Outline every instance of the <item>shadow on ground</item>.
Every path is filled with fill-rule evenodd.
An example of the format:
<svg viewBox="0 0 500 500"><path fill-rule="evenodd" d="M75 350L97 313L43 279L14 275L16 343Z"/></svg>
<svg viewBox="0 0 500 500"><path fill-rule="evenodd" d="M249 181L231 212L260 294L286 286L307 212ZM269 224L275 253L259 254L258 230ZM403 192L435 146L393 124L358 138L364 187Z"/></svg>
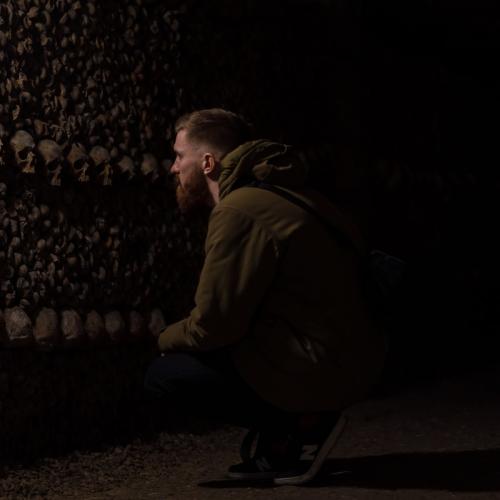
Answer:
<svg viewBox="0 0 500 500"><path fill-rule="evenodd" d="M309 488L328 486L346 486L364 488L389 490L394 489L424 489L479 492L490 491L500 491L500 449L454 452L431 453L394 454L344 459L332 459L327 461L320 476L313 482L305 486ZM221 479L199 483L200 487L215 488L271 488L276 486L270 481L242 481Z"/></svg>

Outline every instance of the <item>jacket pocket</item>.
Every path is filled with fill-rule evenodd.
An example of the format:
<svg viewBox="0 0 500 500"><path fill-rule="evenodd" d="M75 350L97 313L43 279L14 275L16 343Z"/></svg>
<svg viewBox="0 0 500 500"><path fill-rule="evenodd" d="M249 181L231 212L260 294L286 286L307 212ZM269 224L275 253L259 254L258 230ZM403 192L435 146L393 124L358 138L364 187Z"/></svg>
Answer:
<svg viewBox="0 0 500 500"><path fill-rule="evenodd" d="M302 337L302 342L301 342L306 352L309 356L313 363L317 364L319 360L314 347L312 343L308 337Z"/></svg>
<svg viewBox="0 0 500 500"><path fill-rule="evenodd" d="M307 373L314 369L318 362L318 357L314 347L308 338L301 335L297 335L289 325L282 321L278 320L265 321L255 326L253 333L258 347L262 354L268 361L281 370L286 372L295 374L302 373Z"/></svg>

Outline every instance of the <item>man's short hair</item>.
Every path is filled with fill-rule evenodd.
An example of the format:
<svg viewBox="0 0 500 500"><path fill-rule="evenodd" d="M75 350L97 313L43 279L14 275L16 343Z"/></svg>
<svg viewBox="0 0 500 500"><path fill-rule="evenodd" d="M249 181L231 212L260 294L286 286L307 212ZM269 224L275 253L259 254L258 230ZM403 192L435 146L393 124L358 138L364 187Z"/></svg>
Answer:
<svg viewBox="0 0 500 500"><path fill-rule="evenodd" d="M252 136L251 126L244 118L237 114L220 108L207 109L199 110L183 115L176 121L175 128L176 133L184 129L187 131L187 137L194 142L205 143L215 147L223 156L245 142L251 140Z"/></svg>

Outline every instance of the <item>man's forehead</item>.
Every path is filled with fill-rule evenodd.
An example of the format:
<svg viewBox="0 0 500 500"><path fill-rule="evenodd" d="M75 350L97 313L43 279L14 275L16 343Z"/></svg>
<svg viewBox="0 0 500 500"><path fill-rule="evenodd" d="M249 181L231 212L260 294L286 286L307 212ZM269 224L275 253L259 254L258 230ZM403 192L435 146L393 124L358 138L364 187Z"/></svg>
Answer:
<svg viewBox="0 0 500 500"><path fill-rule="evenodd" d="M176 148L180 148L193 147L194 145L193 141L190 140L188 136L187 130L183 128L183 129L179 130L179 131L175 137L175 141L174 146Z"/></svg>
<svg viewBox="0 0 500 500"><path fill-rule="evenodd" d="M177 132L175 141L174 145L174 149L177 150L196 149L200 146L197 143L189 139L188 134L186 129L182 129Z"/></svg>
<svg viewBox="0 0 500 500"><path fill-rule="evenodd" d="M174 149L178 149L182 147L182 146L185 141L185 130L183 129L178 132L177 132L174 143Z"/></svg>

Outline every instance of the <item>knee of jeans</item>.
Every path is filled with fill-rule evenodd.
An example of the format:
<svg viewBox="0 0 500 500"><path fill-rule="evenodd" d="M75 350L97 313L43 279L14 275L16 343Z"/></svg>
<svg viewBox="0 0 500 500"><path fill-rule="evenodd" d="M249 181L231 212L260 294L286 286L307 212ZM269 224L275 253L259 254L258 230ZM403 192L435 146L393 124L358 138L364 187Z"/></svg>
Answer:
<svg viewBox="0 0 500 500"><path fill-rule="evenodd" d="M143 383L143 387L146 393L149 394L157 392L155 389L154 376L151 370L151 366L150 368L149 366L144 376Z"/></svg>
<svg viewBox="0 0 500 500"><path fill-rule="evenodd" d="M162 389L162 384L157 372L157 368L156 370L154 361L148 368L144 376L143 382L143 386L146 393L153 396L157 396L161 395L164 391Z"/></svg>
<svg viewBox="0 0 500 500"><path fill-rule="evenodd" d="M169 377L169 373L165 369L163 361L163 358L156 358L149 366L145 374L143 382L143 386L146 393L152 396L157 397L176 392L177 386L174 380Z"/></svg>

